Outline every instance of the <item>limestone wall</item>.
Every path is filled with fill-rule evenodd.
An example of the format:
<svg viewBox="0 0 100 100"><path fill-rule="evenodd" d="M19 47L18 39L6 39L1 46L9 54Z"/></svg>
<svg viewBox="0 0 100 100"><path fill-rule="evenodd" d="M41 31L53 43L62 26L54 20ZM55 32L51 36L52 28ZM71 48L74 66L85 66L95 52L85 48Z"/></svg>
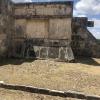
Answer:
<svg viewBox="0 0 100 100"><path fill-rule="evenodd" d="M85 56L90 57L88 56L92 57L90 56L95 57L100 57L100 45L97 41L96 39L92 34L92 32L91 34L87 28L88 27L93 27L93 23L92 21L88 21L88 19L86 18L77 18L79 17L73 19L73 30L72 41L72 45L73 51L76 56L83 56L87 57Z"/></svg>
<svg viewBox="0 0 100 100"><path fill-rule="evenodd" d="M69 59L74 59L72 51L70 46L72 46L75 55L79 56L79 55L83 56L87 56L100 57L100 46L92 35L87 29L87 26L92 27L93 23L86 18L73 18L72 14L73 10L73 2L69 1L63 2L53 2L27 3L23 3L13 4L8 0L0 0L0 56L14 56L18 55L19 56L23 56L23 57L28 54L29 48L34 49L37 56L41 58L42 55L46 57L53 58L63 58L68 60ZM72 43L71 45L71 41L72 39Z"/></svg>
<svg viewBox="0 0 100 100"><path fill-rule="evenodd" d="M65 1L67 2L55 2L31 3L27 3L15 4L14 9L15 27L14 40L16 40L16 41L12 43L16 44L16 47L14 46L13 45L14 51L13 52L14 56L16 55L15 51L20 51L18 50L20 47L22 52L23 51L25 53L23 54L29 56L30 54L29 52L34 50L35 54L36 57L41 58L61 58L61 54L64 60L70 60L74 59L72 51L70 46L72 31L71 27L72 23L72 17L73 7L73 3L71 2ZM19 55L23 53L21 52L17 55ZM17 44L21 43L18 46ZM14 50L14 49L16 48L16 50ZM23 49L24 47L24 51ZM38 52L40 53L37 53Z"/></svg>
<svg viewBox="0 0 100 100"><path fill-rule="evenodd" d="M16 32L16 36L19 32L20 34L21 35L26 36L28 38L41 38L58 39L66 39L71 40L71 30L72 14L73 6L72 2L50 2L46 3L42 2L44 3L29 3L15 4L14 9L15 24Z"/></svg>
<svg viewBox="0 0 100 100"><path fill-rule="evenodd" d="M19 15L24 16L30 16L34 15L39 16L37 15L42 16L42 15L49 16L58 15L63 16L63 15L67 16L65 15L70 16L72 15L73 3L71 2L65 2L61 1L63 2L52 2L54 3L50 2L45 2L47 3L43 2L39 3L40 2L34 3L24 3L16 4L15 7L15 15L17 16L21 16Z"/></svg>
<svg viewBox="0 0 100 100"><path fill-rule="evenodd" d="M26 34L28 38L48 38L48 32L49 26L48 28L49 22L50 21L43 19L31 19L33 20L29 19L31 20L26 20Z"/></svg>
<svg viewBox="0 0 100 100"><path fill-rule="evenodd" d="M7 54L8 49L9 47L11 34L13 31L13 26L12 28L13 22L13 18L11 17L12 15L12 11L11 2L8 0L0 0L0 56L6 56Z"/></svg>
<svg viewBox="0 0 100 100"><path fill-rule="evenodd" d="M59 19L61 18L56 18L54 19L19 19L15 20L16 34L18 38L18 36L23 37L21 36L25 37L26 36L28 38L42 38L57 39L66 39L71 40L71 32L72 34L71 29L71 20L72 19L68 18Z"/></svg>

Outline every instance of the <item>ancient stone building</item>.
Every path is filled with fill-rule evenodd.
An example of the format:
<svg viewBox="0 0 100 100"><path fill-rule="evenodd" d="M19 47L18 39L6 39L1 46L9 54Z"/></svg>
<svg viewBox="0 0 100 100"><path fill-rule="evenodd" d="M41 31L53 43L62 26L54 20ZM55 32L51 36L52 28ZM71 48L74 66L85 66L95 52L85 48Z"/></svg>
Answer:
<svg viewBox="0 0 100 100"><path fill-rule="evenodd" d="M24 53L22 53L24 51L22 50L17 50L22 52L15 52L16 50L13 49L15 55L19 55L23 54L22 56L35 56L38 58L51 58L67 60L72 60L74 59L72 50L71 49L71 44L70 46L72 33L71 26L72 19L73 3L71 2L44 2L40 3L28 3L20 4L22 3L16 4L15 4L14 8L15 26L16 30L15 35L16 40L14 44L18 44L18 47L15 49L25 49ZM26 47L23 47L23 42L20 45L20 41L23 41L23 39L24 38L25 38L24 40L25 45L24 46ZM18 35L20 39L20 40L18 40ZM18 43L19 42L19 45Z"/></svg>
<svg viewBox="0 0 100 100"><path fill-rule="evenodd" d="M71 1L50 2L44 2L24 3L19 3L15 4L8 0L1 0L0 3L0 31L0 43L1 47L0 49L1 53L0 54L3 56L14 57L41 58L46 59L51 58L59 60L69 61L73 60L77 56L87 56L100 57L100 47L97 43L95 38L92 35L87 29L87 27L93 27L93 22L88 20L87 18L79 18L73 17L73 2Z"/></svg>
<svg viewBox="0 0 100 100"><path fill-rule="evenodd" d="M11 34L12 33L14 29L13 26L14 22L12 14L12 5L10 1L8 0L0 0L0 56L7 56L8 53L7 53L9 49Z"/></svg>

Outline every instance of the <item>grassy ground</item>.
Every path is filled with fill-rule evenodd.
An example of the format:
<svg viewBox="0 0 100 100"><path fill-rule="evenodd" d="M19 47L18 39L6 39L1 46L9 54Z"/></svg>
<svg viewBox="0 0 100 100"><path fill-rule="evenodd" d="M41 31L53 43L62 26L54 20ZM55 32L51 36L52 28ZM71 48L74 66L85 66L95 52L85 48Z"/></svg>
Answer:
<svg viewBox="0 0 100 100"><path fill-rule="evenodd" d="M9 90L0 89L0 100L78 100L80 99L76 99L72 98L74 99L70 98L63 98L56 96L58 97L44 95L31 93L19 91L15 91Z"/></svg>
<svg viewBox="0 0 100 100"><path fill-rule="evenodd" d="M60 90L65 91L70 90L83 92L87 94L100 95L100 59L89 59L83 58L85 59L81 59L77 60L77 63L73 63L57 62L50 60L34 60L36 61L30 60L19 60L15 59L3 60L0 61L0 81L4 81L5 83L9 83L25 85L30 85L43 88L47 88ZM69 99L65 99L58 97L44 96L45 95L31 94L27 93L18 91L14 91L10 90L0 89L0 98L3 98L1 100L71 100ZM27 99L27 97L29 98L31 99ZM73 100L75 100L74 98Z"/></svg>

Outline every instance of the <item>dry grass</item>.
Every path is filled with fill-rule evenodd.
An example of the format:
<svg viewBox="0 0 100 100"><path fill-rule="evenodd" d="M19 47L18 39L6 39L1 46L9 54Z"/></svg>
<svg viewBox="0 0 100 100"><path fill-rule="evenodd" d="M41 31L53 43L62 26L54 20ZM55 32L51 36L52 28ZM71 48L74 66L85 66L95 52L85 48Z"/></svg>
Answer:
<svg viewBox="0 0 100 100"><path fill-rule="evenodd" d="M74 99L70 98L63 98L56 96L58 97L45 95L40 94L28 93L29 92L16 91L8 90L0 89L0 100L80 100L78 99L72 98Z"/></svg>
<svg viewBox="0 0 100 100"><path fill-rule="evenodd" d="M50 60L34 60L36 61L28 60L10 60L12 59L5 61L1 61L0 66L0 81L3 81L7 83L19 84L26 85L30 85L43 88L47 88L61 90L65 91L70 90L78 91L83 92L87 94L100 95L100 59L82 59L78 60L78 63L73 63L57 62ZM58 97L44 96L45 95L31 94L27 93L18 91L15 91L0 89L0 98L2 97L4 99L0 99L0 100L71 100L69 99L65 99ZM30 99L27 99L28 98Z"/></svg>

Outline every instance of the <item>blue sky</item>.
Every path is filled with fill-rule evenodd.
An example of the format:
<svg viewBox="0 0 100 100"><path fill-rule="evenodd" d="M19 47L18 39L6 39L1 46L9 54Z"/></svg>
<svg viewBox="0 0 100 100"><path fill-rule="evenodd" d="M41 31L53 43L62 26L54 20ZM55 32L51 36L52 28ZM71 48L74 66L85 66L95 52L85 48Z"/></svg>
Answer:
<svg viewBox="0 0 100 100"><path fill-rule="evenodd" d="M74 14L73 12L74 16L83 17L87 17L90 19L88 20L93 20L95 25L94 27L90 28L88 28L96 38L100 39L100 0L67 0L70 1L74 1ZM19 2L27 2L42 1L68 1L66 0L14 0L12 1Z"/></svg>

